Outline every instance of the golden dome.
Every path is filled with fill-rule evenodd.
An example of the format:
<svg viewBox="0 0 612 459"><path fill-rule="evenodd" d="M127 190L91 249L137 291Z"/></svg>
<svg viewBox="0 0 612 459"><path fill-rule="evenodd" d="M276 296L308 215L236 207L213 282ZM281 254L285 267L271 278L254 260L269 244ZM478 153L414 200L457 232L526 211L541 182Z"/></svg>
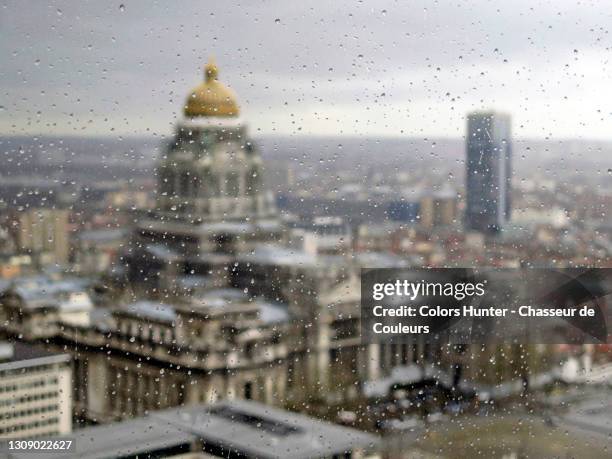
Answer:
<svg viewBox="0 0 612 459"><path fill-rule="evenodd" d="M192 90L185 103L184 111L185 117L234 117L239 115L239 108L237 103L235 93L218 81L218 69L213 59L209 60L205 67L205 81Z"/></svg>

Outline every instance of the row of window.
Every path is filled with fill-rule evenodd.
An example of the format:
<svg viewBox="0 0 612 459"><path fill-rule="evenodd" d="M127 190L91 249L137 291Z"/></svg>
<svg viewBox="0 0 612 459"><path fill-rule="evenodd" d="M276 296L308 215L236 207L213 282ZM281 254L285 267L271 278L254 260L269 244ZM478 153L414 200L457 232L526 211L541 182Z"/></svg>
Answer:
<svg viewBox="0 0 612 459"><path fill-rule="evenodd" d="M143 326L138 322L131 322L121 321L119 325L122 335L133 337L133 341L137 340L147 342L151 340L155 343L164 344L162 343L171 344L176 343L175 329L171 328L155 327L150 325L148 326Z"/></svg>
<svg viewBox="0 0 612 459"><path fill-rule="evenodd" d="M19 418L52 412L57 412L59 409L59 405L57 404L50 405L22 410L15 410L4 413L0 416L0 420L5 421L10 419Z"/></svg>
<svg viewBox="0 0 612 459"><path fill-rule="evenodd" d="M210 170L206 170L201 177L190 172L186 171L176 174L170 171L166 170L160 173L160 193L168 195L175 195L197 197L216 197L221 195L223 185L224 196L237 197L241 195L241 183L239 174L236 172L228 172L223 179L223 183L220 182L220 178L210 172ZM259 181L257 168L254 168L245 175L243 194L252 195L257 191Z"/></svg>
<svg viewBox="0 0 612 459"><path fill-rule="evenodd" d="M0 428L0 435L18 432L27 431L41 427L44 427L59 424L59 418L48 418L46 419L38 420L33 422L27 423L18 424L10 427ZM58 430L57 431L49 432L51 434L59 434Z"/></svg>
<svg viewBox="0 0 612 459"><path fill-rule="evenodd" d="M35 401L46 400L46 399L55 398L59 395L57 391L51 391L37 394L22 396L21 397L9 398L4 400L0 400L0 407L8 406Z"/></svg>
<svg viewBox="0 0 612 459"><path fill-rule="evenodd" d="M33 389L35 388L42 387L53 384L54 385L58 383L58 377L50 377L52 378L38 379L32 381L10 384L0 386L0 393L11 392L19 390Z"/></svg>

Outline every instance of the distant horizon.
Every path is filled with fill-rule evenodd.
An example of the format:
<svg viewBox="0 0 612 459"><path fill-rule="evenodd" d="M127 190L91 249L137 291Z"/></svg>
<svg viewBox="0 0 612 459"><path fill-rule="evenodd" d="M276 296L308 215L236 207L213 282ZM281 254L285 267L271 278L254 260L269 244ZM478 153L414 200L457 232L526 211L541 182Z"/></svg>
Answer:
<svg viewBox="0 0 612 459"><path fill-rule="evenodd" d="M275 138L288 140L294 138L326 139L341 138L372 140L416 140L423 141L434 140L465 141L465 136L450 136L440 135L419 137L419 136L405 134L401 135L365 135L340 133L338 134L309 134L299 133L293 134L263 133L251 133L252 138ZM0 133L0 139L11 138L40 138L77 139L125 140L173 138L174 132L170 130L167 134L160 134L156 133L146 134L119 134L111 135L93 134L89 135L85 134L73 133L68 134L50 133L22 134ZM612 136L606 138L592 137L566 137L562 138L546 137L516 137L512 136L510 141L515 142L556 142L560 143L576 141L585 142L608 143L612 144Z"/></svg>

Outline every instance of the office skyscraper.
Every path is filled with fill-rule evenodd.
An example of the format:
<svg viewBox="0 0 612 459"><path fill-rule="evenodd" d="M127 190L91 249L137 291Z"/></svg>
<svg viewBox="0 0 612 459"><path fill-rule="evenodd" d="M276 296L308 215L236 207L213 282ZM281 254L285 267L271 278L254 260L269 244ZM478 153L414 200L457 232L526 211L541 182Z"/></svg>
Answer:
<svg viewBox="0 0 612 459"><path fill-rule="evenodd" d="M466 181L467 203L465 223L467 229L484 232L497 232L510 217L511 209L511 145L510 141L511 129L511 121L508 115L491 112L476 112L468 115L466 146L467 153L466 166Z"/></svg>

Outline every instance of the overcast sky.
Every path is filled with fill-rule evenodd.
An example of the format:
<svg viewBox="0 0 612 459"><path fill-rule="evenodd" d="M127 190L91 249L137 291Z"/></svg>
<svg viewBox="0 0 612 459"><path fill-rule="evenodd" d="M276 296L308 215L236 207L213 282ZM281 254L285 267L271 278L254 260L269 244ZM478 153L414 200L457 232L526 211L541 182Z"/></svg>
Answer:
<svg viewBox="0 0 612 459"><path fill-rule="evenodd" d="M612 1L581 2L560 0L456 1L260 1L50 2L17 0L3 3L0 12L0 134L41 133L103 135L170 134L189 89L201 81L203 64L211 54L216 56L221 80L235 90L252 133L275 134L453 136L464 135L464 116L470 110L492 108L512 113L515 137L612 138L612 95L611 48Z"/></svg>

